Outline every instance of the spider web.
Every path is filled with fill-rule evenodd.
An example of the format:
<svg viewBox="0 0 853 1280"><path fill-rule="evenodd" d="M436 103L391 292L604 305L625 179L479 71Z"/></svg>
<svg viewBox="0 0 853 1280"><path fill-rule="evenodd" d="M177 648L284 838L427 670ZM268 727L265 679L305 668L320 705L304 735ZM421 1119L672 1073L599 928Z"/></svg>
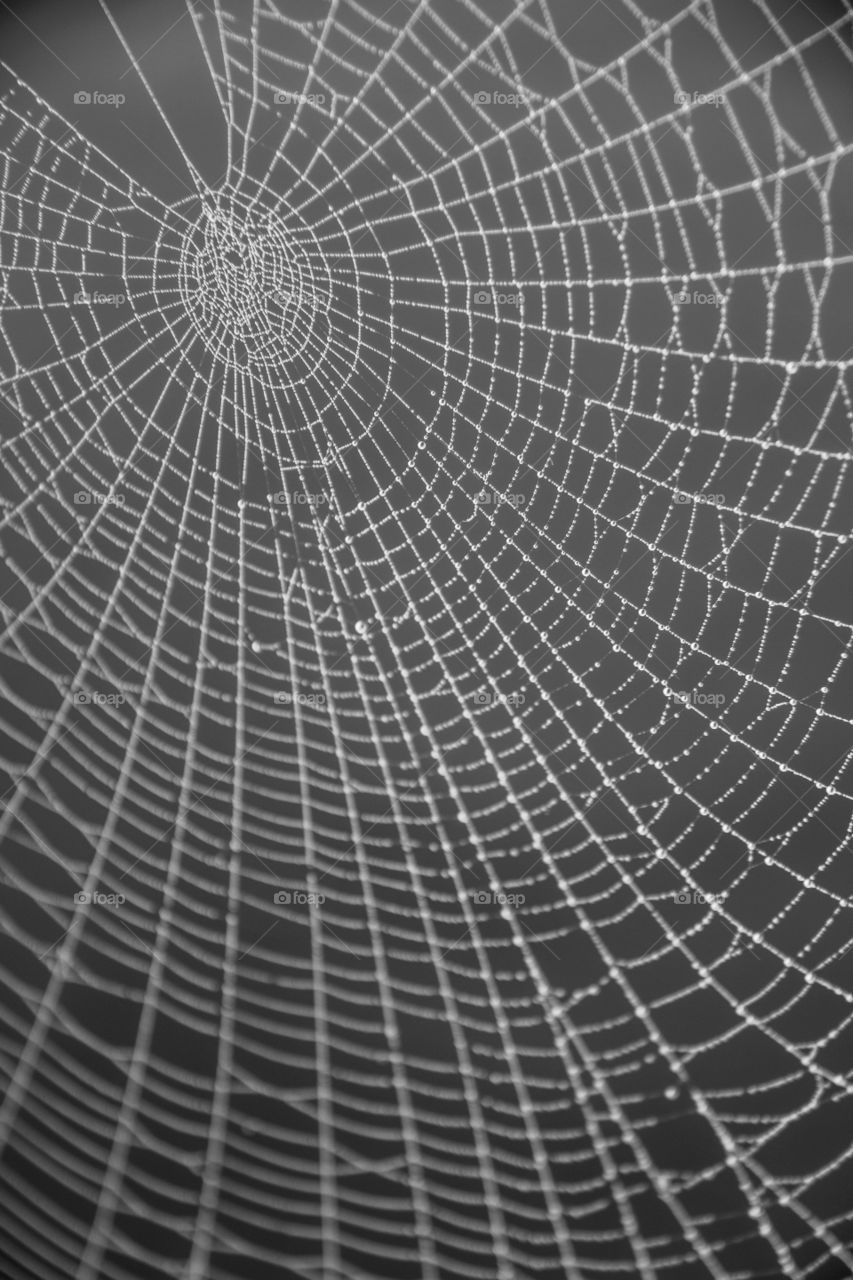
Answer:
<svg viewBox="0 0 853 1280"><path fill-rule="evenodd" d="M205 179L111 11L103 8L169 134L163 153L187 195L164 202L18 79L2 106L2 596L4 671L3 1108L8 1274L20 1277L548 1278L850 1275L851 824L850 397L850 9L773 11L761 1L563 6L555 0L292 4L271 0L230 9L187 0L205 83L220 105L225 174Z"/></svg>

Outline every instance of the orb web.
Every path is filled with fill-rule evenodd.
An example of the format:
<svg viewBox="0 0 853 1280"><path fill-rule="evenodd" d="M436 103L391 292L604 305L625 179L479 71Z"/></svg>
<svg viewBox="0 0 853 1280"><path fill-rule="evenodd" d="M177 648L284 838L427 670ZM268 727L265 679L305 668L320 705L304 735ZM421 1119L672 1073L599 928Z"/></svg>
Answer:
<svg viewBox="0 0 853 1280"><path fill-rule="evenodd" d="M850 1276L851 891L850 331L850 5L776 13L762 0L600 4L570 15L553 0L398 0L382 12L354 1L224 7L186 1L206 76L220 106L224 176L206 179L110 10L104 16L163 118L186 195L164 200L20 80L2 97L0 206L3 615L3 1187L16 1222L4 1231L8 1273L17 1277L353 1280Z"/></svg>
<svg viewBox="0 0 853 1280"><path fill-rule="evenodd" d="M269 212L264 219L254 218L252 208L242 209L229 199L223 209L221 200L205 212L187 239L182 266L182 293L187 310L193 318L201 338L218 359L231 360L237 369L247 368L252 377L266 376L274 385L282 379L283 371L300 359L314 369L327 354L327 344L321 345L315 332L317 314L328 311L328 287L319 254L313 259L303 246L290 240L280 218Z"/></svg>

